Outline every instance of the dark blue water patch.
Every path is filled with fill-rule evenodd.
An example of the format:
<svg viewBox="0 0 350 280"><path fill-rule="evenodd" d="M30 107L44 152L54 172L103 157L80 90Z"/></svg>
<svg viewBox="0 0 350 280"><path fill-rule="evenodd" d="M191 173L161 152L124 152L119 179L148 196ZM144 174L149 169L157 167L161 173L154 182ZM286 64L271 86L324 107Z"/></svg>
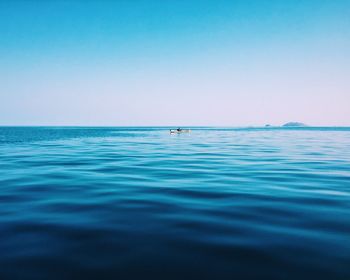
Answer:
<svg viewBox="0 0 350 280"><path fill-rule="evenodd" d="M78 138L78 139L95 137L102 138L107 136L118 137L141 137L147 134L139 134L144 130L137 129L137 130L129 128L121 129L123 130L104 127L35 127L0 127L0 144L19 143L23 143L45 141L53 141L71 139Z"/></svg>
<svg viewBox="0 0 350 280"><path fill-rule="evenodd" d="M46 127L33 128L7 127L0 130L0 279L244 279L350 279L350 128L195 128L190 134L171 136L167 127L120 128Z"/></svg>

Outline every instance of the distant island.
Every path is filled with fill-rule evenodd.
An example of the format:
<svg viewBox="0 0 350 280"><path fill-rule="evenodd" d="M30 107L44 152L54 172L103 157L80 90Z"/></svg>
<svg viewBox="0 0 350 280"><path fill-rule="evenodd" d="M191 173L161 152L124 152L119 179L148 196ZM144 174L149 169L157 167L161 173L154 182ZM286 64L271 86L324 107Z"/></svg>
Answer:
<svg viewBox="0 0 350 280"><path fill-rule="evenodd" d="M285 124L284 123L283 127L302 127L307 126L306 124L298 122L289 122Z"/></svg>

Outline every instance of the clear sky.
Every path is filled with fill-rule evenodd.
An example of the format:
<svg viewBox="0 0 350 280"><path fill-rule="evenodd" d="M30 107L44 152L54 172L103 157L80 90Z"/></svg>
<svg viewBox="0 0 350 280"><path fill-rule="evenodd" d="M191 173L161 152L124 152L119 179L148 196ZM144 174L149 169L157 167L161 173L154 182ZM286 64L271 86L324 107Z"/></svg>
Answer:
<svg viewBox="0 0 350 280"><path fill-rule="evenodd" d="M177 126L206 125L238 126L271 124L278 125L290 121L298 121L313 125L350 125L350 0L231 0L193 1L189 0L69 1L20 1L0 0L0 125L173 125Z"/></svg>

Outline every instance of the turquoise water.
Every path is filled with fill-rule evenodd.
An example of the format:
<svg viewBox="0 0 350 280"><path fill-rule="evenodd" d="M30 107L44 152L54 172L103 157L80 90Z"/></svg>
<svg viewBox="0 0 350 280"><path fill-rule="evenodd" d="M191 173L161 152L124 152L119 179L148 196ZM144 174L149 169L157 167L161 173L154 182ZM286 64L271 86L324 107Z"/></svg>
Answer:
<svg viewBox="0 0 350 280"><path fill-rule="evenodd" d="M170 135L166 128L1 127L0 135L0 279L249 279L350 279L350 128L196 128L190 134Z"/></svg>

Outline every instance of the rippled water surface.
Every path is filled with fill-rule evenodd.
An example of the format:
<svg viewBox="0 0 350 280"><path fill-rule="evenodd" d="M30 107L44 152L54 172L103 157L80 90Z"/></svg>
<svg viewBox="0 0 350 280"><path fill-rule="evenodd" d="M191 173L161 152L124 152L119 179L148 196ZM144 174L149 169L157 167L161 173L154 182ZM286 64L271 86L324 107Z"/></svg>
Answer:
<svg viewBox="0 0 350 280"><path fill-rule="evenodd" d="M0 135L0 279L343 279L350 280L350 128L271 128L267 129L249 128L232 129L196 128L190 134L170 135L166 128L110 128L40 127L36 128L1 127Z"/></svg>

